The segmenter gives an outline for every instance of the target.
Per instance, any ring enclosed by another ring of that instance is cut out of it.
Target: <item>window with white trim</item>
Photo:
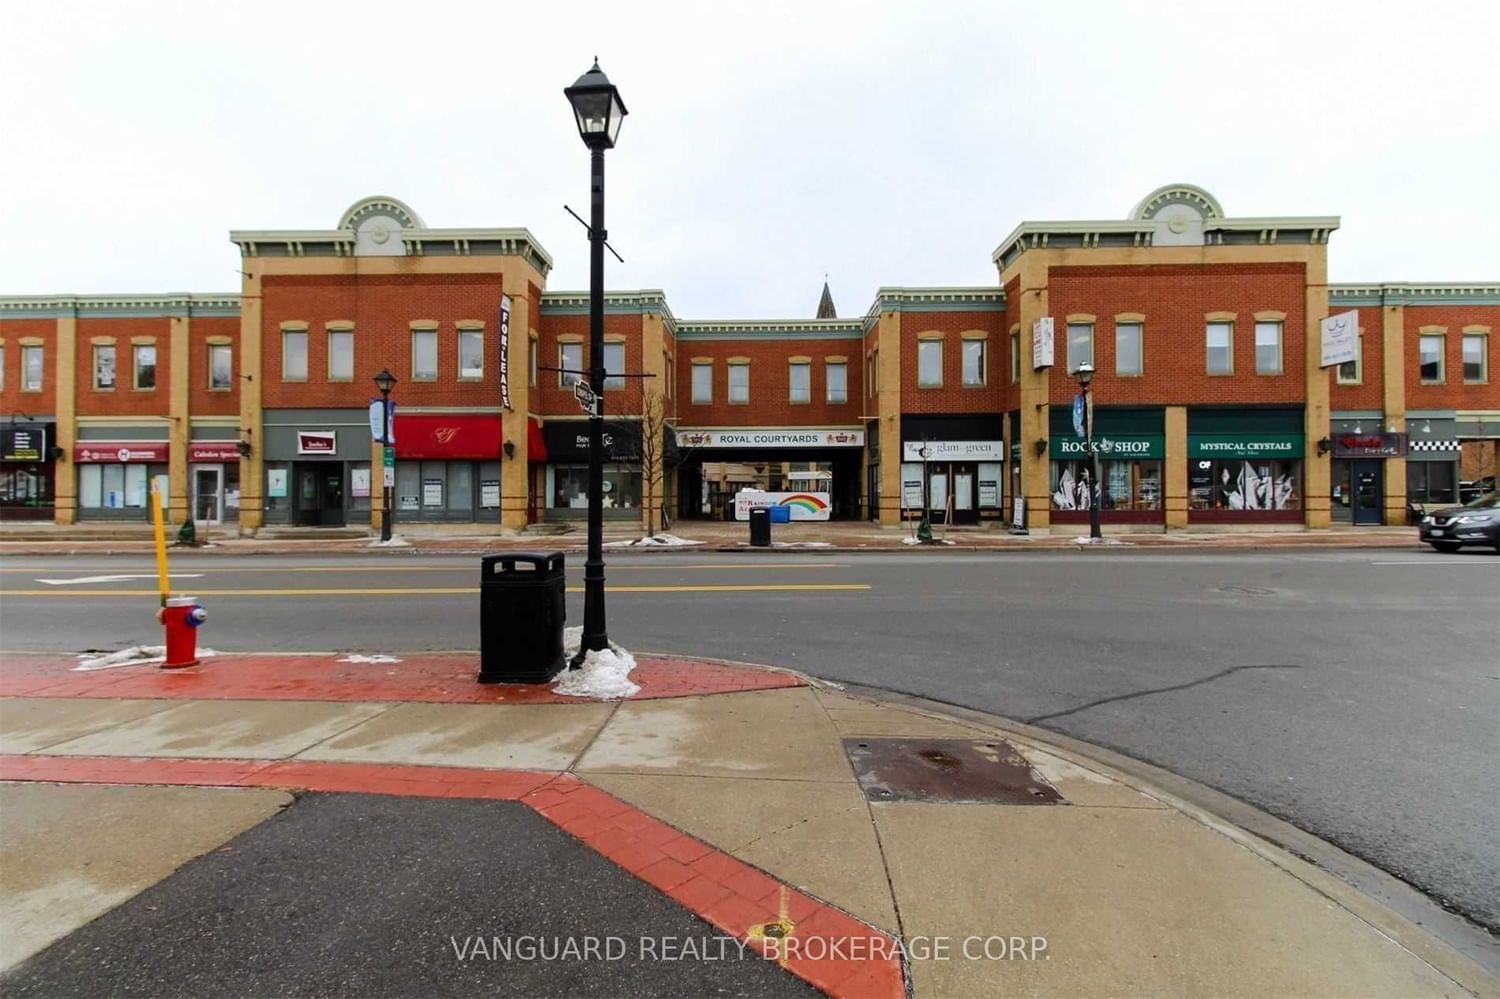
[[[1208,374],[1233,374],[1233,326],[1232,322],[1214,321],[1206,325],[1206,370]]]
[[[459,377],[463,379],[482,379],[484,375],[485,358],[484,353],[484,331],[480,329],[459,329],[458,334]]]
[[[806,404],[811,402],[811,363],[799,361],[789,363],[789,401],[794,404]]]
[[[1488,335],[1483,333],[1464,333],[1462,339],[1463,382],[1468,383],[1485,383],[1488,379]]]
[[[1067,323],[1067,371],[1071,374],[1075,373],[1084,362],[1094,365],[1094,324],[1085,322]]]
[[[918,342],[918,387],[941,387],[943,380],[943,345],[941,340],[926,340]]]
[[[559,374],[559,384],[565,388],[571,387],[583,380],[582,372],[583,366],[583,347],[581,342],[564,342],[559,345],[559,368],[563,369]]]
[[[98,390],[113,390],[116,386],[116,346],[112,345],[95,345],[93,351],[93,389]]]
[[[691,366],[691,401],[695,404],[707,404],[712,402],[712,374],[713,370],[711,362],[704,362],[694,361]]]
[[[139,344],[134,346],[134,388],[142,390],[153,390],[156,386],[157,351],[155,344]]]
[[[1115,348],[1116,364],[1116,374],[1122,376],[1137,376],[1143,374],[1143,324],[1139,322],[1119,322],[1116,326]]]
[[[232,387],[233,375],[232,344],[210,344],[208,349],[209,389],[215,391],[228,390]]]
[[[412,331],[412,381],[436,381],[438,376],[438,334],[436,329],[420,329]]]
[[[825,372],[827,402],[834,404],[842,404],[848,401],[847,379],[848,367],[846,362],[838,361],[831,361],[826,363]]]
[[[1274,375],[1282,373],[1282,340],[1283,324],[1279,321],[1257,321],[1255,325],[1256,373],[1262,375]]]
[[[750,400],[750,367],[748,362],[730,362],[728,369],[728,401],[732,404],[748,404]]]
[[[1444,367],[1444,353],[1445,337],[1440,335],[1419,335],[1419,364],[1420,380],[1425,383],[1441,383],[1445,380]]]
[[[352,381],[354,372],[354,333],[350,330],[329,330],[328,335],[328,380],[333,381]]]
[[[967,339],[962,342],[962,384],[966,387],[982,387],[986,381],[986,341],[979,339]]]
[[[603,388],[607,391],[621,391],[626,387],[625,368],[625,343],[604,343],[603,359],[606,375]]]
[[[288,330],[282,332],[282,377],[284,381],[306,381],[308,368],[307,339],[307,331]]]

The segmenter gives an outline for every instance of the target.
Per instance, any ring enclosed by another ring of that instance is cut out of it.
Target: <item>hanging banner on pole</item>
[[[501,300],[499,330],[499,344],[500,358],[499,363],[501,404],[505,410],[512,410],[509,389],[509,333],[511,298],[503,294]]]
[[[373,441],[390,444],[395,442],[395,418],[396,402],[389,402],[389,432],[390,440],[382,440],[386,429],[385,408],[380,398],[370,400],[369,415],[370,428]]]
[[[1076,436],[1081,439],[1086,436],[1085,415],[1085,400],[1082,392],[1075,394],[1072,410],[1072,421]]]

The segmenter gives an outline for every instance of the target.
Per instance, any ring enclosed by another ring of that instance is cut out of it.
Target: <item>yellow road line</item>
[[[453,565],[447,566],[390,564],[357,566],[249,567],[242,568],[198,566],[180,559],[177,567],[187,573],[197,570],[204,575],[215,573],[241,574],[260,573],[336,573],[474,572],[478,568],[473,565]],[[848,568],[848,563],[826,562],[800,563],[748,562],[737,563],[677,564],[667,561],[660,565],[626,564],[609,564],[609,572],[628,571],[720,570],[745,569],[758,570]],[[44,566],[31,567],[0,567],[0,573],[41,573],[55,575],[148,574],[153,570],[149,567],[115,566],[110,567],[51,569]]]
[[[183,594],[204,597],[378,596],[473,595],[480,592],[479,587],[250,589],[206,589],[187,586],[179,589]],[[823,583],[774,583],[768,584],[639,585],[605,586],[608,593],[767,592],[788,591],[850,591],[871,589],[871,584]],[[0,590],[0,598],[65,598],[136,597],[157,595],[155,590],[134,589],[130,590],[78,589],[60,587],[55,589]],[[567,587],[569,593],[584,593],[583,586]]]

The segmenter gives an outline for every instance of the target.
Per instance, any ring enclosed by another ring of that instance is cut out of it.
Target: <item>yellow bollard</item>
[[[158,489],[153,483],[151,493],[157,572],[161,606],[165,609],[169,596],[169,577],[167,561],[163,507]]]

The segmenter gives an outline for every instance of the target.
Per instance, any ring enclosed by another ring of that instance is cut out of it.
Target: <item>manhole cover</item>
[[[865,796],[871,801],[904,801],[1051,805],[1065,802],[1054,787],[1041,778],[1013,746],[1001,739],[979,740],[925,740],[886,738],[845,738],[844,745]]]

